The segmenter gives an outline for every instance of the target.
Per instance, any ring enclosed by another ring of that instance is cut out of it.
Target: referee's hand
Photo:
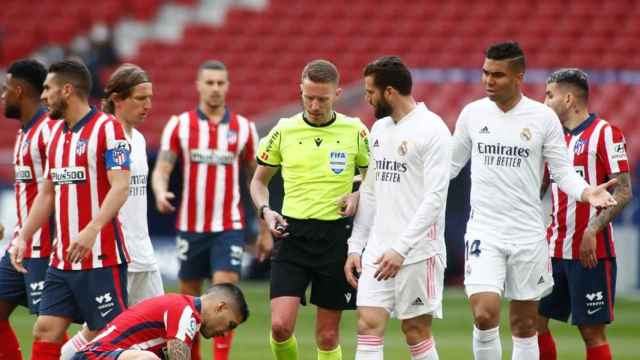
[[[286,231],[288,224],[284,218],[277,212],[269,208],[265,208],[263,211],[263,216],[264,220],[267,224],[270,231],[273,236],[277,238],[281,238],[285,237],[290,234]]]
[[[357,289],[358,283],[358,277],[354,273],[354,269],[357,273],[359,277],[362,271],[361,264],[361,256],[355,253],[351,253],[348,257],[345,263],[344,270],[346,278],[349,284],[355,289]]]
[[[344,217],[349,217],[354,216],[357,210],[359,201],[359,192],[355,192],[353,193],[348,193],[341,197],[338,201],[338,206],[340,207],[339,214]]]

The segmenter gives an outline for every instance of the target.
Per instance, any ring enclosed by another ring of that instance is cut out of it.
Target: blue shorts
[[[178,259],[180,260],[179,279],[184,280],[210,279],[213,273],[217,271],[229,271],[240,273],[245,241],[245,237],[244,230],[232,230],[223,232],[209,233],[202,233],[182,232],[178,233],[177,242]]]
[[[75,353],[71,359],[72,360],[113,360],[118,359],[119,356],[127,350],[113,350],[109,351],[91,350],[86,350],[79,352]]]
[[[65,271],[49,267],[45,279],[45,286],[40,307],[40,315],[46,315],[70,318],[74,323],[81,323],[86,322],[89,329],[93,331],[100,330],[109,322],[126,309],[127,299],[127,264],[88,270],[79,270]]]
[[[27,307],[32,314],[38,314],[38,311],[44,286],[45,275],[48,268],[49,258],[41,258],[25,259],[23,263],[28,272],[25,274],[18,272],[11,263],[9,254],[7,251],[0,261],[0,299],[13,304],[18,304]]]
[[[560,321],[567,322],[571,314],[572,325],[584,325],[607,324],[613,321],[614,316],[615,291],[617,267],[615,258],[609,259],[600,259],[596,267],[592,269],[584,268],[579,260],[571,260],[552,258],[554,284],[552,292],[540,301],[539,312],[542,316]]]

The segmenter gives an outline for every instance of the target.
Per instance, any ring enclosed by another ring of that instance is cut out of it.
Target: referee
[[[298,351],[294,330],[299,304],[306,305],[305,292],[311,282],[310,302],[317,306],[316,339],[319,360],[337,360],[343,358],[339,342],[339,324],[342,309],[355,309],[355,290],[347,283],[343,270],[346,254],[349,223],[345,216],[353,215],[353,205],[343,208],[345,196],[351,192],[356,167],[364,176],[368,163],[368,130],[358,118],[351,118],[334,111],[334,104],[341,93],[338,71],[333,63],[323,60],[316,60],[307,64],[302,73],[300,87],[304,112],[282,119],[260,143],[258,154],[258,165],[251,184],[251,194],[255,205],[277,239],[273,247],[271,274],[271,348],[276,360],[298,360]],[[284,184],[284,198],[282,215],[269,208],[268,183],[281,167]]]

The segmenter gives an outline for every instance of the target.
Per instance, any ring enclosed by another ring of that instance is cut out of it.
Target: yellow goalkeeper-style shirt
[[[356,167],[365,169],[369,164],[368,145],[368,128],[357,118],[352,118],[336,112],[329,123],[319,126],[309,123],[302,113],[281,120],[260,143],[257,160],[260,165],[281,167],[285,193],[282,212],[285,216],[297,219],[335,220],[340,218],[338,200],[345,194],[351,192]]]

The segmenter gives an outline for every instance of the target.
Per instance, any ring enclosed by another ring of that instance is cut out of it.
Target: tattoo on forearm
[[[169,360],[191,360],[191,350],[189,346],[183,342],[174,338],[167,343],[167,356]]]
[[[616,178],[618,182],[614,190],[613,196],[617,202],[616,206],[601,211],[591,222],[588,228],[596,233],[602,231],[616,216],[620,214],[631,198],[631,182],[629,173],[619,173],[611,177]]]
[[[169,163],[173,165],[175,162],[177,158],[176,154],[170,151],[164,150],[163,152],[162,150],[158,156],[158,160],[161,161]]]

